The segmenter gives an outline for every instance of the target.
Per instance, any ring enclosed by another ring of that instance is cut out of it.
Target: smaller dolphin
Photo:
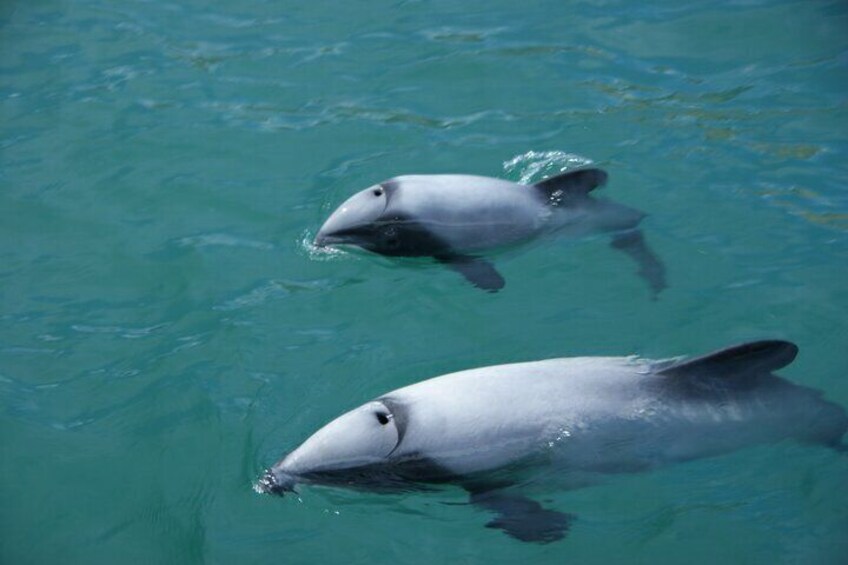
[[[367,188],[349,198],[325,222],[315,237],[315,246],[352,245],[386,256],[431,257],[459,272],[474,285],[488,291],[497,291],[505,285],[504,279],[491,264],[478,255],[482,252],[523,242],[547,232],[560,232],[576,237],[597,233],[614,233],[613,247],[626,253],[638,264],[655,297],[666,285],[664,265],[647,245],[637,227],[644,213],[615,202],[590,196],[590,192],[606,182],[607,174],[598,168],[585,168],[560,174],[530,186],[495,178],[467,175],[412,175],[396,177]]]
[[[417,489],[444,482],[458,485],[470,492],[470,503],[497,516],[487,524],[523,541],[548,542],[564,537],[574,516],[544,508],[526,495],[528,491],[555,488],[578,488],[617,473],[645,471],[677,462],[718,455],[747,446],[786,439],[841,448],[841,439],[848,427],[848,414],[839,406],[824,399],[818,391],[791,383],[771,373],[793,362],[798,347],[786,341],[761,341],[733,346],[699,358],[654,360],[631,357],[593,357],[569,358],[478,368],[433,378],[385,394],[331,421],[267,471],[256,486],[261,491],[282,494],[300,482],[381,491]]]

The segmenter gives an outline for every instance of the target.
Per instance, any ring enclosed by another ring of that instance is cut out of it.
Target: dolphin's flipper
[[[659,258],[647,244],[641,231],[637,229],[616,235],[611,242],[612,247],[625,253],[635,261],[639,267],[639,275],[645,279],[652,292],[652,296],[655,300],[659,293],[667,287],[665,273],[665,266]]]
[[[528,542],[547,543],[563,539],[567,534],[576,516],[544,508],[536,501],[516,495],[495,491],[489,491],[481,493],[472,493],[470,499],[472,504],[496,514],[495,518],[487,523],[485,527],[500,529],[510,536],[522,541]]]
[[[434,256],[436,260],[446,265],[463,276],[475,286],[489,292],[496,292],[504,287],[506,281],[490,262],[480,258],[465,255],[447,254]]]

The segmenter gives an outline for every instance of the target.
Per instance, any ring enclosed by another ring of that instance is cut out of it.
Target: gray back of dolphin
[[[632,357],[556,359],[476,369],[435,378],[389,393],[384,397],[405,410],[409,426],[393,456],[403,459],[423,452],[440,467],[460,476],[488,471],[516,462],[537,452],[540,445],[554,444],[548,454],[570,470],[604,472],[609,470],[646,468],[731,451],[747,445],[790,438],[821,443],[833,443],[841,438],[847,422],[842,408],[822,400],[818,392],[791,383],[771,373],[794,360],[797,349],[790,343],[766,341],[737,346],[685,362],[655,361]],[[598,455],[597,446],[605,446],[603,456]],[[481,427],[480,421],[497,423]]]
[[[628,253],[640,266],[640,272],[647,280],[655,293],[665,287],[664,266],[649,249],[636,229],[644,214],[620,204],[590,196],[590,192],[606,182],[607,174],[599,169],[589,168],[565,173],[528,186],[500,179],[469,175],[409,175],[396,177],[364,190],[351,197],[329,217],[314,239],[317,245],[350,244],[387,256],[431,257],[453,268],[478,287],[492,291],[503,288],[504,280],[491,264],[477,255],[482,252],[523,242],[547,232],[562,232],[574,237],[595,233],[618,233],[613,246]]]
[[[750,445],[787,439],[838,447],[848,425],[844,409],[823,399],[818,391],[790,383],[772,373],[793,361],[798,347],[783,341],[763,341],[738,345],[696,359],[656,361],[634,357],[568,358],[479,368],[441,376],[393,391],[333,420],[267,472],[260,487],[271,492],[290,490],[296,482],[311,482],[377,490],[449,482],[469,490],[472,503],[497,515],[489,524],[521,540],[546,542],[563,537],[571,524],[570,516],[543,507],[520,493],[528,484],[572,488],[588,477],[645,470],[676,462],[724,453]]]

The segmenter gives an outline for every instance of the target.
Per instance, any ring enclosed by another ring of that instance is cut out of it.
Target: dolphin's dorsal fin
[[[731,379],[741,385],[746,379],[740,377],[768,374],[790,364],[795,359],[799,348],[791,342],[778,340],[764,340],[732,346],[703,356],[678,362],[658,371],[658,375],[693,381],[709,380],[713,382]]]
[[[605,183],[607,179],[607,173],[597,168],[586,168],[568,172],[548,178],[533,185],[538,190],[543,194],[551,205],[555,206],[571,199],[584,197],[590,192]]]

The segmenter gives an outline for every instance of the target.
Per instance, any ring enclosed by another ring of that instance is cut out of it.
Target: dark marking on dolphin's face
[[[412,257],[431,256],[446,252],[449,247],[445,242],[419,221],[400,210],[392,209],[392,197],[398,189],[397,181],[388,180],[359,192],[343,203],[323,224],[315,238],[315,246],[350,245],[359,247],[368,251],[386,256],[401,257]]]
[[[381,469],[400,445],[406,432],[408,418],[404,406],[399,402],[390,398],[384,398],[367,403],[338,417],[317,431],[302,444],[267,471],[259,481],[256,488],[262,492],[280,494],[293,491],[294,485],[299,482],[338,483],[347,481],[349,477],[367,475]]]

